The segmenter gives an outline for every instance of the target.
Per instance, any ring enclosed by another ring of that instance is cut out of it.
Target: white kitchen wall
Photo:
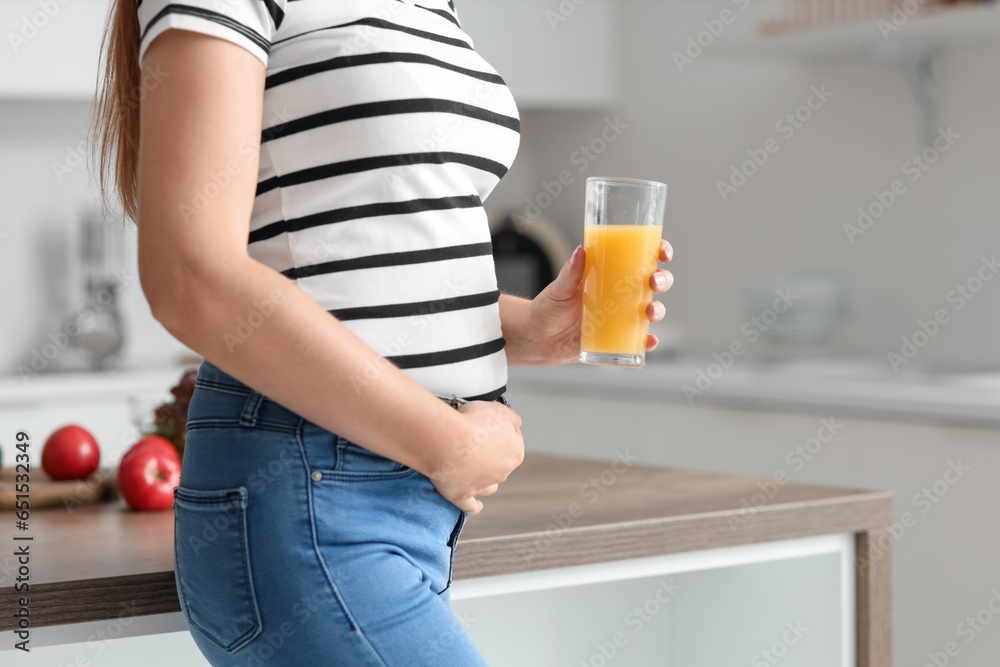
[[[0,328],[0,373],[15,373],[18,365],[31,356],[31,351],[51,342],[48,335],[62,330],[65,315],[80,312],[84,304],[82,291],[70,297],[67,290],[81,287],[73,278],[78,253],[76,246],[80,217],[85,207],[99,205],[86,159],[86,126],[91,105],[81,101],[59,101],[55,102],[0,100],[0,196],[5,214],[0,218],[0,272],[6,326]],[[189,351],[153,320],[140,288],[136,270],[134,226],[122,227],[121,221],[110,220],[121,232],[126,264],[122,279],[122,312],[126,327],[123,354],[126,364],[150,368],[175,362],[178,355]]]
[[[571,242],[582,240],[583,180],[591,175],[620,175],[664,180],[670,187],[665,235],[676,246],[676,285],[666,298],[669,322],[684,334],[682,350],[708,355],[739,339],[745,312],[743,291],[748,279],[786,271],[830,269],[846,271],[854,283],[855,311],[845,339],[851,350],[883,359],[939,308],[955,308],[945,300],[949,289],[973,276],[982,258],[1000,250],[996,156],[1000,153],[1000,86],[994,73],[1000,63],[1000,44],[949,46],[938,59],[942,123],[962,136],[864,235],[850,244],[842,226],[857,219],[856,209],[901,176],[901,166],[919,149],[917,112],[901,70],[893,63],[862,58],[812,64],[796,59],[761,61],[723,50],[722,40],[680,73],[671,56],[724,7],[737,8],[732,33],[752,28],[754,19],[735,3],[688,0],[620,0],[624,77],[620,104],[606,111],[522,110],[523,136],[518,161],[487,204],[493,215],[525,208],[525,196],[534,199],[565,169],[575,178],[542,214],[563,228]],[[56,311],[73,307],[59,301],[64,245],[73,238],[80,203],[93,199],[85,166],[76,167],[60,178],[53,165],[65,162],[81,141],[89,107],[84,102],[37,102],[0,100],[0,193],[6,209],[0,225],[0,278],[14,325],[0,329],[0,372],[9,372],[60,323]],[[955,368],[1000,367],[1000,349],[993,343],[1000,320],[1000,280],[987,284],[920,353],[915,362]],[[168,363],[185,351],[150,317],[136,279],[125,290],[126,363],[152,366]],[[780,140],[780,150],[725,203],[715,187],[746,154],[772,136]],[[775,123],[806,100],[812,86],[824,86],[834,95],[787,141],[775,129]],[[624,125],[604,154],[591,162],[576,151],[601,135],[609,118]],[[559,3],[540,0],[538,21],[546,21],[544,10]]]
[[[670,321],[684,329],[683,350],[706,355],[729,347],[746,318],[743,289],[751,278],[789,271],[828,269],[847,271],[853,283],[855,311],[845,338],[849,349],[883,359],[940,307],[954,315],[913,362],[968,370],[1000,366],[995,332],[1000,328],[1000,280],[992,281],[959,312],[946,299],[947,292],[976,274],[982,258],[1000,251],[998,176],[1000,97],[1000,44],[948,46],[937,60],[942,123],[962,136],[915,184],[902,174],[902,165],[920,150],[918,113],[899,65],[863,57],[811,64],[798,59],[759,60],[723,51],[723,39],[679,73],[672,56],[727,6],[738,16],[730,32],[754,28],[754,20],[733,2],[622,0],[621,4],[625,71],[622,101],[609,112],[525,112],[521,151],[514,169],[533,173],[517,183],[502,183],[490,202],[494,210],[526,209],[525,196],[536,199],[563,169],[571,171],[575,180],[543,214],[564,229],[573,243],[581,241],[585,177],[611,175],[663,180],[670,186],[664,236],[676,246],[676,285],[664,299]],[[882,218],[851,245],[842,225],[857,221],[857,207],[872,203],[875,189],[884,190],[899,177],[908,189]],[[725,203],[715,185],[770,136],[778,140],[781,148]],[[807,100],[812,86],[823,86],[834,95],[790,139],[777,132],[774,124]],[[607,117],[619,117],[628,127],[589,167],[573,153],[600,136]]]

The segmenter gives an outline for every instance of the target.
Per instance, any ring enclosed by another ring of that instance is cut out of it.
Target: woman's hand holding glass
[[[530,302],[527,337],[535,342],[536,354],[541,360],[538,365],[551,365],[572,363],[578,360],[580,350],[583,310],[583,282],[585,267],[585,254],[582,247],[576,250],[568,262],[563,266],[555,280]],[[649,286],[654,294],[665,293],[674,283],[673,273],[664,269],[657,269],[649,276]],[[653,300],[646,306],[645,313],[650,322],[659,322],[665,315],[665,307],[659,301]],[[673,259],[673,248],[667,241],[660,239],[658,261],[666,263]],[[652,350],[659,344],[656,335],[648,334],[646,341],[646,350]]]

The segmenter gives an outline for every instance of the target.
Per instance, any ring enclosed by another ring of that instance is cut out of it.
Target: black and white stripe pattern
[[[518,147],[520,123],[515,104],[500,75],[476,53],[450,0],[140,0],[141,54],[156,35],[171,27],[200,31],[228,39],[247,48],[267,65],[258,185],[248,241],[251,256],[284,274],[361,338],[436,395],[490,400],[504,392],[507,375],[489,230],[482,203],[510,167]]]

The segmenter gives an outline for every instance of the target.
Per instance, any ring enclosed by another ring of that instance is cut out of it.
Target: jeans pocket
[[[341,437],[337,436],[335,446],[335,458],[331,468],[324,467],[320,461],[320,467],[314,467],[314,480],[361,481],[396,480],[415,475],[417,471],[391,459],[385,457]],[[319,457],[310,456],[310,464],[315,460],[319,462]]]
[[[453,580],[454,560],[458,541],[465,524],[469,515],[466,511],[459,510],[460,515],[448,541],[448,546],[450,550],[447,583],[446,588],[439,593],[440,594],[450,589]]]
[[[253,585],[247,538],[246,508],[248,495],[245,486],[222,490],[204,491],[179,486],[174,489],[175,535],[175,573],[181,605],[188,623],[229,653],[237,650],[261,632],[261,622]]]

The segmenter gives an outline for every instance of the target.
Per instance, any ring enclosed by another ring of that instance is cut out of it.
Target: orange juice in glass
[[[645,346],[649,325],[645,312],[654,295],[649,281],[657,266],[667,190],[666,184],[635,179],[592,177],[587,179],[584,245],[586,260],[584,282],[580,361],[584,363],[642,368],[645,364]]]

